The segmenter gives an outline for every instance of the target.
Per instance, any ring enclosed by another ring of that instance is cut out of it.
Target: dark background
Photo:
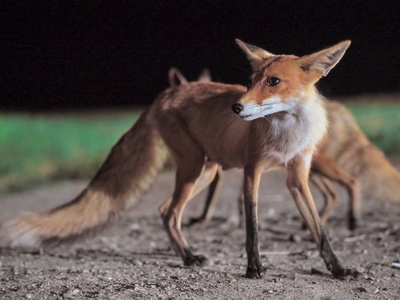
[[[245,58],[234,42],[234,37],[277,54],[308,54],[346,39],[352,39],[352,45],[343,59],[329,75],[319,83],[320,91],[329,96],[400,92],[400,56],[399,52],[400,30],[400,17],[399,1],[239,1],[149,1],[135,1],[84,2],[70,1],[14,1],[1,4],[0,85],[0,109],[5,110],[51,110],[120,107],[149,104],[167,85],[167,71],[172,66],[176,66],[190,79],[195,79],[201,69],[206,67],[210,69],[214,80],[229,83],[246,83],[250,68]]]

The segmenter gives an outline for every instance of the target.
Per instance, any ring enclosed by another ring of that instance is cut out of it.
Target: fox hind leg
[[[324,205],[320,212],[321,224],[325,225],[337,201],[338,197],[336,192],[329,179],[318,174],[311,174],[310,180],[318,189],[321,193],[324,199]],[[302,229],[307,229],[305,223]]]
[[[361,220],[361,202],[360,189],[359,182],[354,178],[343,171],[337,164],[333,159],[326,155],[319,157],[313,161],[312,168],[313,171],[324,176],[329,179],[337,182],[341,185],[346,189],[349,196],[350,203],[349,207],[348,216],[348,226],[351,231],[357,228]],[[325,218],[329,217],[330,212],[328,209],[327,216]],[[333,208],[333,204],[331,208]]]
[[[192,164],[190,168],[178,164],[177,169],[175,190],[172,196],[166,200],[160,208],[160,212],[164,222],[165,227],[170,238],[173,247],[182,258],[185,265],[203,265],[207,260],[203,255],[194,255],[187,242],[181,232],[181,220],[183,211],[188,201],[197,195],[202,190],[209,185],[215,176],[218,168],[218,165],[211,163],[205,163],[204,167],[200,162],[196,164]]]
[[[209,190],[206,198],[206,202],[202,213],[199,217],[191,218],[189,222],[188,226],[193,226],[191,225],[200,224],[201,226],[205,226],[210,222],[215,207],[215,203],[219,195],[219,193],[223,179],[223,172],[220,167],[215,173],[215,177],[214,178],[209,186]]]

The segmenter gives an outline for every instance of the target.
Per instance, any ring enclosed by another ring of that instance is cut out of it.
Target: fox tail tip
[[[0,220],[0,247],[9,247],[13,248],[18,247],[38,247],[42,244],[42,240],[38,231],[28,223],[24,221],[24,217],[16,219],[8,220]]]

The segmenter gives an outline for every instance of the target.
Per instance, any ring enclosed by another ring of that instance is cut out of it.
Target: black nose
[[[232,109],[235,114],[239,114],[243,109],[244,108],[242,104],[238,103],[236,103],[232,105]]]

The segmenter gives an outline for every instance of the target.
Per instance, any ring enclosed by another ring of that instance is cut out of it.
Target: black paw
[[[263,276],[266,270],[262,265],[250,266],[250,264],[247,268],[246,275],[247,278],[256,279],[261,279]]]
[[[200,217],[198,218],[191,218],[188,223],[187,226],[187,227],[191,227],[197,224],[202,225],[203,225],[204,221],[205,221],[204,218]]]
[[[352,231],[358,228],[359,226],[359,220],[356,218],[351,214],[349,214],[348,221],[348,229]]]
[[[362,275],[363,274],[354,269],[341,269],[331,273],[335,278],[344,280],[348,281],[353,280],[357,280],[361,279]]]
[[[201,255],[194,255],[190,256],[189,256],[185,258],[184,259],[184,265],[187,266],[202,266],[206,265],[208,260],[207,259],[205,256]]]

